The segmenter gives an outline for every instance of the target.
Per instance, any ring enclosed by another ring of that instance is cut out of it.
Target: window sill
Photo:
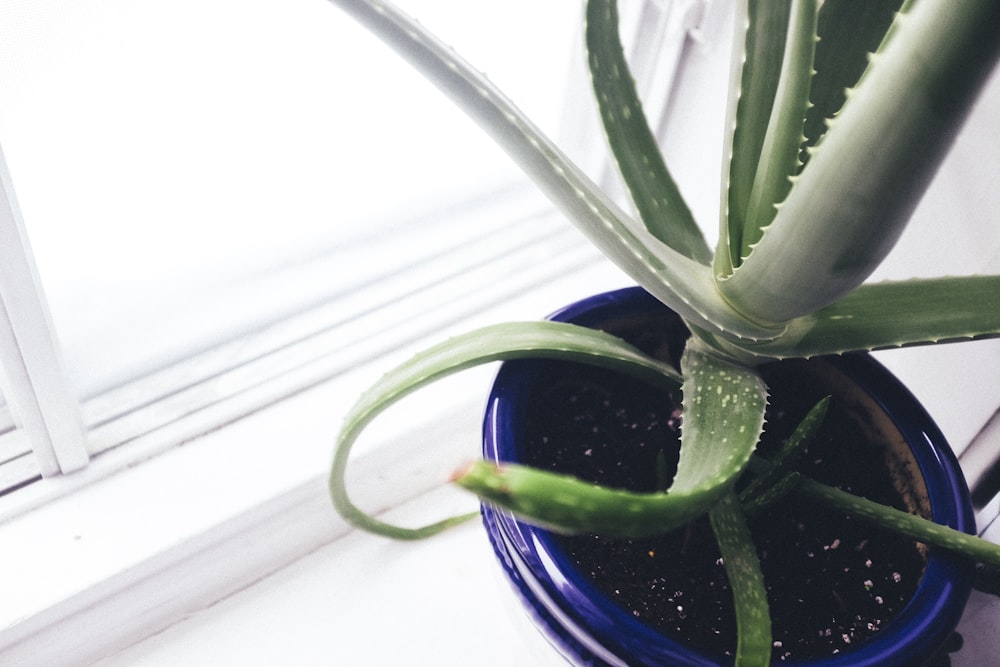
[[[109,450],[84,471],[62,478],[43,480],[35,493],[58,495],[71,487],[74,491],[0,524],[0,544],[17,545],[3,550],[3,571],[8,582],[0,615],[0,663],[24,665],[88,664],[121,650],[233,594],[346,534],[349,528],[332,512],[324,484],[333,440],[344,412],[362,388],[395,363],[428,343],[422,340],[224,427],[135,465],[128,464],[129,448]],[[493,371],[487,367],[449,380],[423,398],[401,404],[398,411],[374,426],[371,438],[361,443],[353,475],[368,482],[354,491],[357,502],[370,509],[389,509],[438,485],[455,465],[477,454],[482,401]],[[619,272],[605,262],[590,261],[568,274],[428,337],[433,341],[488,322],[536,318],[571,300],[628,283]],[[398,448],[421,446],[417,468]]]
[[[266,666],[290,661],[300,665],[387,665],[420,664],[485,666],[534,665],[553,667],[566,664],[531,624],[495,562],[481,526],[478,521],[419,544],[391,542],[356,533],[310,555],[281,572],[156,636],[98,664],[102,667],[150,667],[167,664],[200,665],[234,664]],[[995,626],[1000,614],[1000,598],[974,592],[959,628],[965,641],[961,651],[951,656],[954,667],[976,667],[992,663],[1000,648]],[[393,519],[406,520],[429,504],[444,509],[451,499],[437,492],[393,512]],[[378,577],[357,575],[378,572]]]
[[[158,635],[97,664],[101,667],[244,664],[249,665],[404,665],[408,664],[565,667],[566,663],[535,630],[494,561],[491,548],[479,521],[472,521],[427,541],[393,542],[356,532],[311,554],[273,576]],[[430,512],[443,513],[465,507],[466,497],[436,491],[391,512],[392,521],[414,521]]]
[[[490,667],[523,664],[557,667],[565,664],[532,625],[496,564],[480,523],[475,521],[430,540],[418,542],[394,542],[355,532],[319,548],[289,566],[164,631],[100,662],[99,667],[136,667],[169,664],[201,665],[220,664],[271,665],[290,660],[302,665],[322,664],[395,665],[418,661],[442,665],[476,664]],[[975,667],[989,663],[1000,650],[1000,637],[994,629],[1000,614],[1000,598],[974,591],[959,628],[965,646],[951,658],[954,667]],[[409,523],[468,509],[468,498],[451,489],[438,487],[388,512],[389,520]],[[985,530],[986,538],[1000,542],[1000,520]]]

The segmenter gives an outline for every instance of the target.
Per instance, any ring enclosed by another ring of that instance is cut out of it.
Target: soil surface
[[[926,562],[913,543],[793,498],[757,513],[749,520],[768,587],[773,624],[775,662],[841,653],[851,649],[882,628],[912,598]],[[571,381],[552,387],[530,400],[529,431],[535,435],[525,448],[526,463],[618,487],[647,492],[658,489],[657,458],[667,457],[669,476],[676,465],[680,422],[679,399],[609,372],[572,364]],[[735,620],[724,569],[707,519],[665,536],[639,540],[610,540],[595,536],[558,537],[581,572],[610,597],[648,625],[711,655],[732,655],[735,645]],[[886,504],[902,507],[879,450],[865,442],[861,430],[840,412],[847,408],[833,400],[821,434],[814,439],[798,467],[805,474]],[[772,450],[787,437],[821,394],[811,387],[775,384],[792,367],[786,362],[770,370],[771,407],[761,454]]]

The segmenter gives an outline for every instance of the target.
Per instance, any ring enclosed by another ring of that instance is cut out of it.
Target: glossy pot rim
[[[495,552],[535,622],[559,651],[578,664],[634,664],[717,665],[717,660],[696,653],[639,622],[575,572],[549,532],[518,521],[511,514],[484,503],[482,516]],[[938,521],[967,532],[976,530],[969,492],[954,454],[936,425],[912,394],[884,367],[867,354],[851,354],[830,360],[879,402],[910,444],[926,482],[934,515]],[[927,656],[957,625],[971,588],[971,567],[966,561],[938,551],[932,553],[920,584],[909,604],[873,639],[840,656],[790,664],[824,665],[829,667],[904,664]],[[502,364],[491,392],[484,423],[484,456],[491,460],[510,460],[513,447],[508,436],[516,419],[516,398],[547,362],[520,360]],[[607,319],[665,308],[641,288],[628,288],[593,296],[555,312],[550,319],[592,326]]]

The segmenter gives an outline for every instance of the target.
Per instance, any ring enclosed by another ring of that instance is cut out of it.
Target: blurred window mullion
[[[4,395],[16,422],[26,435],[28,446],[36,459],[39,474],[47,476],[74,471],[85,466],[88,460],[78,402],[70,390],[61,360],[43,292],[28,242],[13,186],[3,153],[0,148],[0,374]],[[11,451],[10,455],[24,454]]]

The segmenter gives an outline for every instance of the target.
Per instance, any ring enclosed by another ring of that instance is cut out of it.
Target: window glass
[[[486,137],[415,73],[336,8],[321,0],[181,0],[169,3],[139,3],[123,0],[83,3],[30,0],[0,5],[0,134],[72,384],[84,399],[311,307],[339,293],[361,290],[372,271],[411,261],[410,253],[432,253],[441,240],[430,233],[395,254],[358,254],[351,249],[399,236],[399,226],[412,218],[432,219],[434,210],[504,191],[523,178]],[[472,3],[420,1],[400,3],[482,68],[544,127],[555,133],[579,12],[578,3],[519,1],[488,7]]]

